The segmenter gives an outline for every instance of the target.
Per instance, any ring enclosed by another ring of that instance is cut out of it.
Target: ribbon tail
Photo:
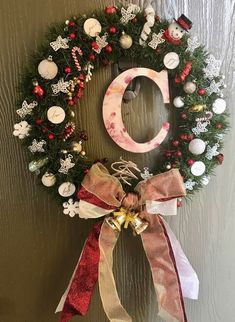
[[[100,294],[104,310],[110,322],[132,322],[132,320],[121,304],[117,291],[112,269],[113,267],[113,251],[119,237],[119,233],[115,232],[112,228],[111,229],[105,221],[101,228],[99,240],[100,253],[99,272],[99,286]]]
[[[161,218],[163,222],[167,232],[168,237],[169,237],[175,258],[182,290],[183,296],[190,299],[198,299],[199,287],[199,280],[196,273],[189,262],[181,247],[179,242],[172,231],[168,224],[165,222],[163,218]]]
[[[102,223],[97,223],[93,228],[88,237],[86,241],[81,255],[67,289],[62,297],[58,306],[56,312],[62,311],[61,318],[61,322],[66,322],[70,320],[74,315],[81,315],[83,316],[87,313],[95,286],[98,279],[98,270],[100,254],[99,249],[99,244],[98,242]]]
[[[141,235],[144,248],[151,268],[154,285],[158,300],[159,308],[159,316],[168,322],[187,322],[186,314],[183,300],[183,296],[179,277],[176,262],[169,237],[164,223],[159,215],[150,215],[146,214],[150,223],[149,227]]]

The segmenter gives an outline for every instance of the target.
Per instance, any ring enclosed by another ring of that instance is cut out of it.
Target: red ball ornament
[[[187,141],[188,135],[184,133],[183,133],[179,135],[179,138],[183,141]]]
[[[112,14],[116,13],[117,10],[116,9],[114,6],[109,6],[105,8],[105,13],[108,14]]]
[[[132,23],[136,23],[138,21],[137,17],[134,17],[131,21]]]
[[[69,36],[69,38],[73,39],[77,36],[73,33],[70,33]]]
[[[33,83],[34,87],[33,92],[38,99],[42,99],[43,98],[45,93],[41,86],[37,83],[39,82],[34,81]]]
[[[181,113],[180,114],[180,118],[183,120],[187,120],[188,116],[187,113],[183,112]]]
[[[223,128],[223,124],[221,123],[216,123],[215,127],[217,128],[215,129],[222,129]]]
[[[66,74],[70,74],[72,72],[72,68],[68,66],[67,65],[64,69],[64,71]]]
[[[72,99],[68,101],[68,104],[71,106],[75,105],[75,101]]]
[[[201,89],[198,89],[197,93],[200,95],[204,95],[206,92],[207,91],[203,88],[199,88]]]
[[[181,207],[183,203],[181,202],[183,201],[178,199],[177,202],[177,207]]]
[[[108,44],[105,48],[105,51],[108,53],[112,53],[113,50],[111,46],[109,45]]]
[[[223,163],[224,159],[224,155],[221,153],[215,157],[220,165]]]
[[[41,119],[36,119],[35,122],[37,125],[41,125],[43,122],[43,120]]]
[[[111,26],[109,29],[109,33],[111,34],[115,34],[117,31],[116,27],[115,26]]]
[[[94,61],[96,57],[95,56],[94,54],[90,54],[89,56],[89,60],[92,61]]]
[[[98,46],[97,42],[93,41],[91,44],[92,48],[94,49],[98,49],[99,48],[99,44]]]
[[[70,21],[69,23],[69,27],[73,27],[77,24],[73,21]]]
[[[175,156],[179,158],[182,157],[182,152],[179,150],[175,152]]]
[[[193,159],[189,159],[187,162],[188,165],[191,166],[193,165],[195,161]]]
[[[173,140],[171,143],[172,146],[177,147],[179,146],[180,142],[177,140]]]
[[[55,134],[50,133],[49,135],[48,133],[48,138],[49,140],[53,140],[55,136],[53,135]]]

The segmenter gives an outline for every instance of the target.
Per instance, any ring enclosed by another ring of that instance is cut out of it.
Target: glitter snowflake
[[[39,152],[45,152],[44,148],[43,147],[44,144],[46,144],[46,141],[42,140],[41,141],[37,141],[35,138],[32,142],[31,146],[28,147],[31,153],[32,151],[32,153]]]
[[[51,42],[50,45],[53,49],[54,51],[58,51],[60,48],[65,49],[69,48],[68,43],[69,40],[67,38],[63,38],[60,36],[58,36],[56,40],[56,41]]]
[[[96,42],[98,46],[98,48],[93,48],[94,51],[99,54],[103,48],[107,46],[108,44],[108,42],[106,41],[108,34],[106,33],[101,37],[97,35],[96,38]]]
[[[206,128],[209,123],[210,125],[210,121],[203,122],[199,121],[199,123],[198,121],[196,127],[192,128],[192,132],[197,136],[198,134],[199,136],[201,132],[202,133],[208,132],[208,129]]]
[[[152,39],[148,44],[148,46],[154,49],[156,49],[158,45],[164,42],[165,40],[166,39],[162,38],[162,36],[164,32],[164,30],[161,30],[158,34],[154,33],[152,35]]]
[[[31,128],[31,127],[28,123],[27,121],[21,121],[20,123],[14,124],[14,129],[13,134],[14,136],[18,136],[20,138],[18,139],[23,139],[28,136],[29,136],[29,132]]]
[[[212,148],[209,144],[207,147],[207,151],[205,156],[208,160],[212,160],[213,157],[219,155],[219,152],[216,150],[219,148],[219,144],[217,142]]]
[[[128,4],[130,5],[126,9],[122,7],[121,9],[121,13],[122,17],[121,16],[120,22],[125,25],[126,24],[131,20],[135,18],[137,13],[140,11],[140,7],[134,4]]]
[[[153,174],[149,172],[149,168],[147,167],[145,167],[143,168],[144,172],[140,174],[141,178],[145,180],[153,176]]]
[[[71,161],[73,157],[73,156],[69,154],[68,157],[65,158],[65,160],[61,159],[60,160],[61,167],[60,168],[58,171],[61,173],[66,174],[68,173],[69,169],[73,168],[75,165],[76,164],[71,162]]]
[[[205,61],[207,64],[207,65],[203,70],[206,78],[213,79],[214,77],[218,77],[220,74],[221,62],[220,60],[216,60],[214,56],[213,55],[209,55]]]
[[[187,190],[188,190],[192,191],[194,187],[196,184],[197,183],[191,180],[193,179],[190,179],[188,180],[184,183],[186,191]]]
[[[210,95],[213,93],[215,93],[221,96],[221,97],[223,96],[222,91],[223,86],[224,88],[224,81],[222,78],[219,82],[215,82],[215,80],[213,80],[208,88],[206,88],[206,90],[209,96]]]
[[[63,213],[66,215],[70,215],[68,216],[73,217],[77,214],[79,214],[79,202],[77,201],[74,202],[72,198],[71,197],[68,201],[63,203],[63,207],[64,207]]]
[[[26,115],[31,114],[32,111],[34,107],[35,107],[39,104],[35,101],[34,101],[28,104],[26,100],[24,100],[22,104],[22,107],[15,112],[22,118],[24,118]]]
[[[191,38],[188,38],[187,42],[188,46],[186,50],[187,51],[191,52],[191,53],[195,52],[193,51],[200,46],[200,44],[198,40],[197,36],[195,36]]]
[[[61,78],[58,82],[57,84],[53,84],[51,85],[53,93],[56,94],[60,93],[58,92],[68,93],[68,89],[67,89],[70,84],[70,82],[66,81],[65,82],[63,78]]]

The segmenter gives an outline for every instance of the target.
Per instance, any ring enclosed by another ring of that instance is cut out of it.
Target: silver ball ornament
[[[120,46],[124,49],[128,49],[132,46],[133,42],[132,37],[124,33],[123,33],[119,40]]]

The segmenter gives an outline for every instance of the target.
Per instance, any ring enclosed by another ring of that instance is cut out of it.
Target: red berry
[[[98,49],[99,48],[99,44],[98,46],[97,42],[93,41],[91,44],[92,48],[94,49]]]
[[[223,124],[221,123],[216,123],[215,127],[217,128],[215,129],[222,129],[223,128]]]
[[[193,165],[195,161],[193,159],[189,159],[187,162],[188,165],[191,166]]]
[[[169,158],[172,156],[172,152],[170,151],[165,151],[165,155],[168,159]]]
[[[180,114],[180,118],[183,120],[187,120],[188,116],[187,113],[183,112],[181,113]]]
[[[73,33],[70,33],[69,36],[72,40],[73,39],[77,36]]]
[[[189,141],[193,140],[194,136],[193,134],[187,134],[187,141]]]
[[[186,135],[188,134],[183,133],[179,135],[179,137],[182,141],[186,141],[188,136]]]
[[[156,51],[156,53],[160,54],[161,52],[161,48],[157,48]]]
[[[70,74],[72,72],[72,68],[68,66],[67,65],[64,69],[64,71],[66,74]]]
[[[160,16],[156,15],[158,16],[155,16],[155,21],[158,22],[160,21]]]
[[[79,80],[83,80],[81,81],[85,80],[85,78],[84,74],[80,74],[79,76]]]
[[[68,104],[71,106],[75,105],[75,103],[73,99],[72,99],[68,101]]]
[[[71,21],[70,23],[69,21],[69,26],[72,27],[73,27],[77,24],[73,21]]]
[[[216,156],[216,158],[219,164],[222,164],[224,160],[224,156],[221,152],[220,154]]]
[[[182,200],[177,200],[177,207],[181,207],[183,203],[182,204]]]
[[[116,8],[113,6],[109,6],[105,8],[105,13],[109,14],[113,14],[116,13]]]
[[[48,138],[49,140],[53,140],[54,138],[54,134],[50,133],[49,135],[48,133]]]
[[[41,119],[36,119],[35,123],[38,125],[41,125],[43,122],[43,120]]]
[[[109,33],[114,34],[118,31],[117,30],[115,26],[111,26],[109,29]]]
[[[109,45],[108,44],[105,48],[105,49],[107,53],[111,53],[113,50],[111,46]]]
[[[197,93],[200,95],[204,95],[206,92],[207,91],[203,88],[199,89],[198,89]]]
[[[174,140],[171,142],[172,146],[177,147],[178,147],[180,142],[178,140]]]
[[[137,17],[133,18],[131,21],[132,23],[136,23],[138,21]]]
[[[85,175],[86,174],[91,170],[88,168],[84,170]]]
[[[178,157],[182,157],[182,152],[179,150],[175,152],[175,156]]]
[[[90,54],[89,56],[89,60],[94,61],[96,57],[95,56],[94,54]]]
[[[44,127],[42,130],[43,133],[47,133],[48,132],[48,128]]]

